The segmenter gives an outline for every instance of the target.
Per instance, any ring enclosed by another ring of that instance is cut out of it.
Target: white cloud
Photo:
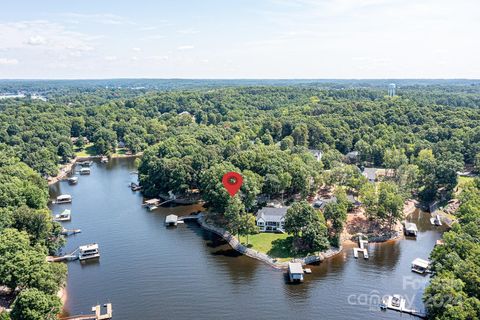
[[[44,37],[40,36],[32,36],[28,39],[27,43],[31,45],[42,45],[46,44],[46,39]]]
[[[18,60],[16,59],[0,58],[0,65],[14,65],[18,64]]]
[[[0,23],[0,49],[15,49],[34,50],[31,46],[46,46],[49,50],[56,51],[92,51],[94,47],[92,42],[97,39],[94,37],[90,37],[82,33],[69,31],[64,26],[57,23],[41,20],[34,20],[30,21],[24,21],[8,23]]]
[[[108,61],[113,61],[117,60],[117,57],[115,56],[105,56],[104,59]]]
[[[192,45],[183,45],[178,47],[177,46],[177,50],[189,50],[194,49],[194,46]]]
[[[138,47],[135,47],[131,49],[136,52],[140,52],[141,50],[142,49]]]

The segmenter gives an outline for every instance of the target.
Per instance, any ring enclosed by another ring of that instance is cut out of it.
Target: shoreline
[[[77,156],[67,163],[61,166],[57,175],[53,177],[49,177],[47,181],[48,186],[52,185],[62,180],[70,174],[74,166],[78,161],[82,161],[99,159],[103,157],[100,155],[93,156]],[[133,158],[143,156],[143,151],[138,153],[129,155],[121,154],[115,154],[109,157],[110,159],[125,158]]]
[[[263,262],[276,269],[282,270],[288,268],[288,261],[280,262],[264,253],[248,248],[240,243],[238,239],[227,231],[219,227],[217,227],[208,223],[204,214],[199,214],[199,215],[196,221],[203,229],[216,234],[225,240],[231,248],[244,255]],[[293,259],[293,261],[302,263],[302,265],[310,264],[323,261],[336,255],[342,252],[343,249],[341,245],[339,248],[331,248],[317,256],[307,256],[303,258],[299,258]]]
[[[288,268],[288,261],[279,262],[275,259],[266,254],[242,245],[238,239],[227,231],[221,228],[208,223],[205,215],[201,213],[196,221],[203,229],[216,234],[226,241],[230,247],[241,254],[260,261],[276,269],[284,269]],[[301,258],[295,258],[291,261],[300,262],[304,265],[321,262],[336,255],[341,253],[345,247],[347,247],[356,243],[350,238],[346,239],[343,239],[339,248],[332,247],[326,251],[321,253],[317,256],[308,256]],[[374,243],[382,243],[392,241],[398,241],[403,239],[401,230],[397,230],[390,235],[392,236],[369,239],[369,242]],[[419,208],[419,202],[413,199],[409,199],[405,202],[403,211],[405,219]],[[396,229],[403,225],[399,222]]]

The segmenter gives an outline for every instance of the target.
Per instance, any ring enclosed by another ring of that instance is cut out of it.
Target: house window
[[[268,221],[267,224],[267,226],[277,226],[277,222]]]

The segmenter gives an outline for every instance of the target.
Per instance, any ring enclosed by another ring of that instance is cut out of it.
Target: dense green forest
[[[459,218],[459,223],[454,224],[452,230],[443,235],[444,244],[435,247],[431,255],[434,273],[432,280],[424,295],[424,300],[429,312],[430,318],[441,320],[454,319],[463,320],[480,318],[480,189],[480,178],[469,183],[463,191],[461,197],[462,203],[457,214]]]
[[[255,227],[252,215],[265,199],[303,200],[316,193],[320,185],[336,186],[337,204],[329,204],[321,215],[306,202],[297,201],[287,213],[286,230],[293,235],[294,245],[300,251],[323,251],[330,245],[338,245],[338,236],[344,225],[348,208],[347,193],[360,196],[370,218],[391,226],[400,219],[404,198],[418,198],[426,203],[453,195],[457,182],[457,171],[469,170],[480,171],[480,85],[462,82],[449,84],[405,82],[398,96],[388,97],[379,83],[364,85],[352,82],[326,82],[321,85],[310,82],[255,85],[244,81],[230,87],[228,80],[220,85],[211,82],[175,85],[142,85],[142,81],[129,84],[142,87],[133,89],[112,80],[108,89],[103,82],[89,86],[84,83],[58,85],[54,83],[20,83],[27,90],[45,93],[47,102],[28,98],[0,100],[0,261],[0,279],[10,288],[16,290],[12,319],[42,319],[23,315],[28,312],[46,315],[45,309],[58,310],[58,302],[52,295],[65,279],[64,266],[46,264],[44,256],[63,245],[58,226],[49,219],[45,178],[56,175],[60,166],[83,152],[105,155],[115,154],[121,146],[134,153],[144,152],[139,165],[139,179],[147,198],[172,192],[179,197],[188,197],[199,192],[218,221],[235,234],[253,234]],[[452,258],[436,249],[433,256],[436,261],[434,282],[457,277],[465,284],[459,291],[464,298],[478,296],[474,274],[442,269],[443,260]],[[467,213],[462,213],[461,222],[447,236],[454,242],[465,237],[478,244],[478,237]],[[239,196],[231,198],[221,184],[221,177],[227,171],[241,172],[245,179]],[[361,173],[362,167],[383,167],[393,174],[374,189]],[[21,261],[40,273],[49,268],[59,269],[47,273],[56,277],[40,282],[34,277],[25,280],[20,262],[12,264],[6,261]],[[466,265],[477,264],[472,246],[465,244],[459,257]],[[478,191],[465,191],[463,208],[478,200]],[[469,299],[469,315],[478,310],[478,300]],[[437,318],[446,311],[432,308],[430,313]],[[8,83],[3,91],[12,91],[18,83]],[[316,159],[314,149],[322,152],[321,160]],[[452,244],[451,253],[461,250]],[[430,290],[432,295],[444,294]]]
[[[13,300],[12,309],[10,315],[12,319],[55,319],[60,310],[61,306],[57,293],[66,280],[66,266],[62,264],[53,264],[46,261],[46,255],[54,252],[65,242],[60,234],[61,226],[57,223],[52,221],[50,213],[46,207],[48,198],[46,181],[24,163],[20,162],[10,150],[0,145],[0,285],[8,287],[9,299]]]

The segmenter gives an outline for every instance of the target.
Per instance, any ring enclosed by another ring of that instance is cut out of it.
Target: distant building
[[[307,150],[314,156],[317,161],[321,161],[322,157],[323,154],[321,150],[311,149]]]
[[[390,85],[389,83],[388,90],[388,94],[391,98],[392,97],[396,95],[396,84],[392,83]]]
[[[357,163],[359,159],[360,153],[357,151],[351,151],[345,155],[346,161],[346,162],[351,163]]]

